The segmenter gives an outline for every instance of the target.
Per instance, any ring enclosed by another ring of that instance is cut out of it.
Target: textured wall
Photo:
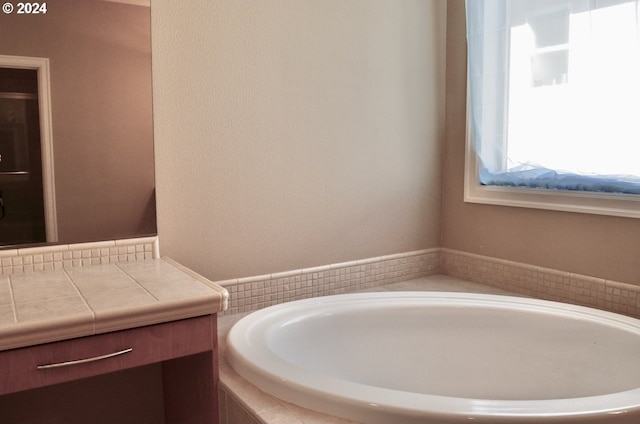
[[[443,163],[443,200],[442,243],[443,247],[566,271],[640,285],[640,220],[636,219],[499,206],[468,204],[463,202],[464,151],[465,141],[466,58],[464,0],[449,0],[447,22],[447,103],[445,159]]]
[[[174,0],[153,0],[152,11],[153,76],[158,218],[162,254],[173,257],[212,279],[235,278],[434,247],[440,245],[441,149],[444,133],[444,89],[446,1],[413,0],[267,0],[186,2]]]

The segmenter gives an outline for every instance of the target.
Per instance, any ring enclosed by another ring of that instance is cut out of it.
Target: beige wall
[[[184,2],[175,0],[154,0],[152,7],[154,103],[158,220],[162,254],[173,257],[212,279],[236,278],[440,246],[441,150],[444,134],[445,1],[397,0],[275,0]]]
[[[635,219],[497,206],[468,204],[463,203],[463,185],[465,130],[466,61],[464,0],[449,0],[447,23],[446,143],[443,167],[443,202],[442,243],[444,247],[515,261],[640,285],[640,220]]]
[[[50,58],[52,127],[59,241],[66,243],[120,238],[155,232],[155,220],[152,197],[154,188],[151,66],[150,57],[150,20],[148,8],[109,2],[78,0],[58,0],[48,3],[47,15],[25,15],[0,13],[0,54]]]

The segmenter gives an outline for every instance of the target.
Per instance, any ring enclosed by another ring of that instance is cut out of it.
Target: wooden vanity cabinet
[[[218,423],[217,387],[218,381],[217,346],[217,317],[213,314],[198,317],[96,335],[15,349],[0,351],[0,395],[47,386],[161,362],[163,389],[165,424]]]

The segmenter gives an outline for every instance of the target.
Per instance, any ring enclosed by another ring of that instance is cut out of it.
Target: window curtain
[[[466,0],[468,57],[469,115],[472,144],[478,158],[479,182],[485,185],[564,190],[640,194],[640,57],[640,0],[560,0],[553,2],[533,2],[529,0]]]

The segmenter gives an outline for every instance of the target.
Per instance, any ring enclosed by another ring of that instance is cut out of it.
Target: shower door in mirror
[[[39,113],[37,71],[32,69],[0,68],[0,246],[17,244],[46,242],[46,235],[43,189]]]

